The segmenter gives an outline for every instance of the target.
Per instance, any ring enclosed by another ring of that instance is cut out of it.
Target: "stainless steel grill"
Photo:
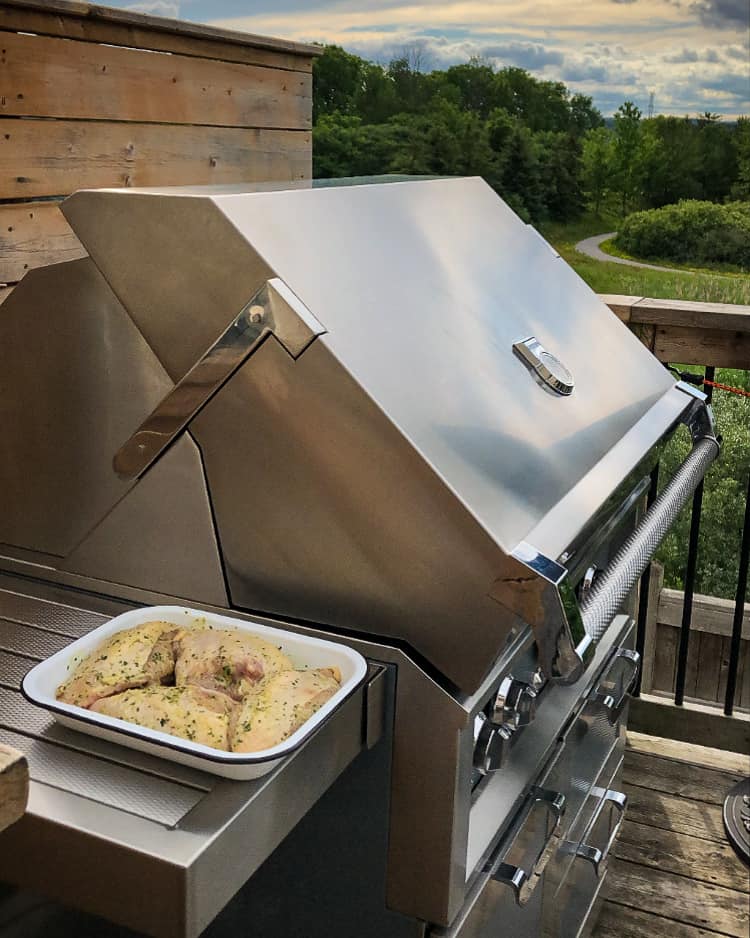
[[[270,938],[306,922],[307,935],[490,936],[500,923],[514,935],[573,937],[583,928],[600,888],[625,802],[618,791],[627,702],[638,668],[628,613],[637,577],[719,449],[702,396],[675,382],[544,241],[477,179],[239,188],[78,192],[63,208],[90,257],[31,272],[4,305],[0,325],[0,428],[13,459],[0,461],[0,535],[5,583],[0,583],[0,737],[27,751],[34,780],[28,816],[3,836],[0,875],[156,936],[196,936],[219,912],[212,934],[231,934],[236,915],[252,915]],[[372,661],[370,680],[298,752],[256,784],[225,782],[59,728],[20,697],[16,685],[25,668],[129,605],[173,600],[347,641]],[[680,423],[693,435],[694,451],[646,517],[640,518],[641,497],[661,448]],[[351,831],[362,831],[362,851],[352,854]],[[370,891],[344,885],[354,874]]]

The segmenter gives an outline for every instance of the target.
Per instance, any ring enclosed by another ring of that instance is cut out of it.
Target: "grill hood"
[[[532,618],[509,592],[526,574],[554,584],[565,577],[566,554],[612,506],[613,493],[644,466],[644,459],[693,404],[692,399],[533,228],[524,224],[482,180],[468,178],[291,187],[80,191],[65,202],[63,211],[92,258],[59,266],[61,282],[75,281],[67,306],[96,290],[136,334],[137,386],[149,388],[118,425],[117,404],[109,394],[108,440],[87,484],[102,495],[93,508],[73,499],[87,519],[75,535],[59,520],[54,538],[22,544],[24,487],[16,478],[3,541],[58,556],[65,568],[153,589],[147,572],[123,574],[130,526],[127,504],[147,501],[154,524],[160,523],[159,499],[144,493],[179,445],[198,447],[229,604],[392,638],[406,644],[460,689],[473,690],[522,619]],[[42,315],[32,282],[8,301],[18,320]],[[102,333],[94,355],[107,360],[109,375],[119,370],[118,351]],[[59,461],[68,433],[60,444],[37,443],[34,458]],[[209,596],[188,576],[181,594],[213,602]],[[58,493],[44,509],[51,516],[71,508]],[[555,389],[542,381],[546,369],[574,388]],[[72,400],[60,405],[63,423],[73,421]],[[25,382],[9,353],[10,381]]]

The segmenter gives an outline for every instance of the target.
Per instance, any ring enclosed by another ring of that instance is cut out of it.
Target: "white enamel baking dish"
[[[57,721],[70,728],[231,779],[248,780],[265,775],[282,759],[302,744],[317,728],[364,680],[367,672],[367,663],[360,654],[344,645],[255,623],[177,606],[152,606],[129,611],[110,620],[31,669],[22,680],[21,690],[30,702],[51,712]],[[56,690],[71,674],[76,664],[114,633],[154,620],[183,625],[201,622],[217,628],[230,628],[256,635],[279,646],[297,668],[339,667],[342,676],[341,687],[321,708],[292,735],[277,746],[250,754],[224,752],[171,735],[58,701],[55,696]]]

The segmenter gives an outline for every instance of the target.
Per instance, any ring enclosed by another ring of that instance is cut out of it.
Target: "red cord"
[[[709,385],[715,388],[750,398],[750,392],[740,388],[730,386],[709,380],[704,378],[702,383],[705,385]]]

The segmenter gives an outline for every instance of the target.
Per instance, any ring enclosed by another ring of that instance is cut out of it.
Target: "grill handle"
[[[711,434],[696,440],[691,452],[649,510],[580,603],[580,612],[588,639],[597,642],[606,630],[629,592],[645,570],[650,560],[686,502],[698,486],[708,469],[719,453],[719,444]]]

